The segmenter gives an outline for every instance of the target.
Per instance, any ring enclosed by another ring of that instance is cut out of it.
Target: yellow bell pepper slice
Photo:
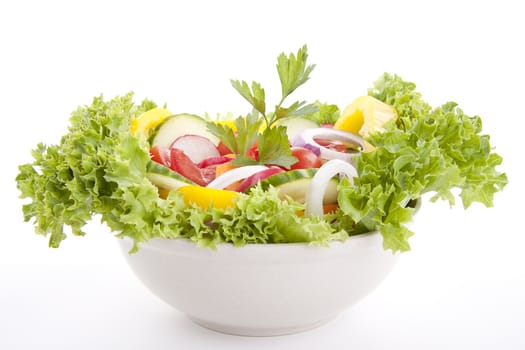
[[[361,96],[356,99],[349,105],[345,109],[334,125],[334,128],[358,134],[364,137],[368,136],[372,132],[384,132],[384,124],[390,120],[399,118],[398,117],[396,110],[391,106],[371,96]]]
[[[151,129],[155,128],[165,120],[169,116],[173,114],[170,111],[164,108],[154,108],[145,112],[131,122],[131,131],[133,135],[137,135],[141,137],[147,137]]]
[[[191,185],[180,187],[177,191],[181,193],[186,204],[190,205],[194,204],[204,209],[212,207],[221,209],[225,209],[234,206],[235,200],[239,197],[239,193],[234,191],[216,189]]]

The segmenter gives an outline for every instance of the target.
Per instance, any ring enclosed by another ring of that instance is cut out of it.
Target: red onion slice
[[[350,153],[340,152],[330,149],[319,144],[315,140],[315,138],[328,140],[331,141],[340,141],[350,143],[361,148],[365,148],[365,143],[362,137],[355,134],[339,130],[327,128],[315,128],[311,129],[308,129],[302,132],[294,142],[296,144],[310,145],[320,150],[320,157],[324,159],[339,159],[347,162],[351,162],[356,153]]]

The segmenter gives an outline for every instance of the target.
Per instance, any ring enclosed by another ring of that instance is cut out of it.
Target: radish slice
[[[197,164],[206,159],[212,157],[217,157],[221,155],[215,145],[207,138],[202,136],[196,135],[184,135],[179,137],[171,144],[170,148],[176,148],[181,150],[191,159],[193,163]]]
[[[323,200],[328,184],[333,177],[338,174],[348,177],[353,185],[353,178],[358,176],[357,172],[354,166],[347,162],[337,159],[332,159],[324,164],[316,173],[312,179],[306,192],[305,201],[305,212],[306,216],[323,216]]]
[[[261,171],[254,174],[247,178],[240,184],[236,190],[239,192],[243,192],[249,188],[262,180],[279,173],[285,172],[286,171],[278,167],[271,167],[269,168]]]
[[[365,145],[363,138],[355,134],[339,130],[327,128],[315,128],[311,129],[308,129],[302,132],[295,141],[294,144],[304,144],[311,145],[320,150],[320,157],[324,159],[339,159],[347,162],[351,162],[356,153],[351,153],[339,152],[325,147],[317,143],[314,138],[330,140],[331,141],[340,141],[350,143],[360,147],[364,149]]]
[[[261,165],[255,165],[251,166],[247,166],[236,168],[226,172],[213,180],[206,187],[218,189],[223,189],[228,186],[238,181],[249,177],[253,175],[258,172],[268,169],[268,167]]]

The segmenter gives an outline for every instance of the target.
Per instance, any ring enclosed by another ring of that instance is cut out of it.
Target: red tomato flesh
[[[206,179],[201,171],[198,166],[194,164],[191,160],[182,150],[175,148],[171,148],[171,169],[190,180],[201,186],[206,186],[211,180]]]
[[[233,153],[234,152],[227,147],[221,140],[217,146],[217,148],[221,156],[222,156]]]
[[[317,168],[321,167],[322,163],[321,158],[317,156],[314,152],[306,148],[300,147],[291,147],[292,155],[299,160],[291,166],[291,170],[300,169]]]
[[[170,149],[166,148],[157,146],[153,146],[150,150],[150,155],[152,160],[158,163],[167,167],[170,167],[171,161]]]

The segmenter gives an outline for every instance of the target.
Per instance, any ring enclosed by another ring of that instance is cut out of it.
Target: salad
[[[295,53],[278,55],[277,70],[281,85],[281,98],[272,109],[265,99],[265,90],[259,83],[233,80],[232,85],[251,106],[251,112],[236,118],[215,120],[190,114],[172,112],[148,99],[135,104],[132,92],[106,101],[102,96],[95,97],[91,105],[81,106],[71,114],[69,130],[56,145],[38,144],[32,153],[35,161],[20,166],[16,182],[22,198],[29,199],[23,206],[24,220],[33,222],[37,234],[48,236],[50,247],[58,247],[68,234],[84,235],[83,227],[91,219],[98,218],[120,237],[129,237],[135,242],[132,252],[136,252],[141,244],[153,238],[188,238],[200,246],[213,248],[219,243],[231,243],[235,245],[300,242],[322,245],[354,235],[377,230],[382,234],[384,248],[395,252],[410,250],[408,239],[413,233],[405,226],[412,218],[415,203],[424,193],[433,193],[432,200],[443,199],[455,205],[457,190],[465,209],[476,201],[492,207],[494,194],[503,189],[507,182],[506,175],[495,168],[503,161],[491,146],[489,136],[482,134],[481,118],[466,115],[453,101],[434,108],[424,101],[414,84],[392,74],[384,73],[363,96],[358,97],[344,109],[329,103],[300,101],[288,103],[291,94],[308,80],[315,66],[307,64],[307,46]]]

